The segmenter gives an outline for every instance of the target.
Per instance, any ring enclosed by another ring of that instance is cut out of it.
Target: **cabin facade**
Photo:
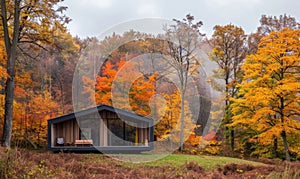
[[[153,130],[153,120],[150,118],[144,117],[131,112],[115,108],[105,105],[101,105],[93,108],[74,113],[48,120],[48,149],[52,151],[94,151],[111,152],[118,151],[116,152],[127,151],[148,151],[153,149],[153,141],[154,137]]]

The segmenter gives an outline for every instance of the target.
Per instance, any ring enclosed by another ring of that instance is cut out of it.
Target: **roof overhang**
[[[121,119],[122,118],[124,120],[135,121],[148,122],[152,122],[153,120],[152,118],[144,117],[146,116],[139,115],[133,112],[122,109],[116,108],[103,104],[96,107],[84,110],[74,113],[69,114],[51,119],[48,120],[48,123],[58,123],[73,119],[79,118],[90,114],[97,113],[97,112],[105,110],[117,113]],[[99,114],[99,119],[101,118]]]

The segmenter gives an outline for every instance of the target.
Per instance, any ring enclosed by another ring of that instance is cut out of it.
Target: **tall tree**
[[[290,147],[287,138],[287,134],[300,134],[300,123],[297,119],[300,114],[300,98],[299,94],[300,90],[300,84],[299,80],[300,76],[300,30],[293,30],[285,27],[281,32],[272,32],[269,36],[262,38],[257,53],[253,55],[248,56],[242,68],[244,69],[245,74],[239,94],[241,98],[234,101],[232,112],[234,113],[233,122],[233,126],[249,126],[258,132],[257,136],[260,143],[267,143],[278,137],[282,138],[286,160],[290,161]]]
[[[7,71],[5,67],[6,65],[6,55],[4,47],[4,42],[2,38],[0,38],[0,82],[1,80],[0,85],[0,131],[3,127],[4,111],[4,101],[5,97],[4,92],[4,82],[6,81],[7,75]],[[1,21],[0,24],[1,26]],[[0,136],[1,138],[1,134]]]
[[[168,62],[176,71],[176,73],[179,78],[179,85],[181,97],[181,103],[180,132],[180,149],[182,152],[184,147],[183,145],[184,139],[185,119],[184,121],[185,113],[184,115],[185,105],[185,96],[188,80],[192,73],[193,69],[195,69],[199,66],[199,62],[195,59],[196,51],[199,47],[200,37],[205,36],[199,32],[199,28],[203,25],[202,21],[194,22],[194,16],[188,15],[182,20],[178,20],[174,19],[177,25],[173,25],[166,29],[166,39],[168,40],[167,51],[171,58]]]
[[[7,148],[10,148],[12,130],[13,112],[13,106],[15,82],[15,66],[18,55],[18,50],[23,53],[30,56],[31,55],[27,53],[19,46],[25,43],[28,43],[39,48],[43,48],[42,43],[52,43],[51,40],[52,32],[56,27],[63,25],[59,22],[66,22],[69,20],[65,16],[57,14],[59,10],[61,12],[66,8],[57,6],[60,1],[61,0],[53,1],[16,0],[12,1],[1,0],[1,17],[3,28],[1,29],[3,34],[7,58],[7,70],[8,76],[5,87],[5,115],[4,120],[3,135],[2,139],[3,141],[2,145]]]
[[[283,14],[285,15],[281,15],[278,17],[276,16],[272,16],[262,15],[260,21],[260,25],[257,29],[255,33],[251,33],[248,37],[247,41],[248,43],[248,54],[254,54],[258,51],[260,41],[263,37],[268,36],[271,32],[275,31],[276,32],[280,31],[284,28],[299,29],[300,27],[300,23],[293,17],[289,15]],[[274,156],[278,156],[276,151],[278,142],[276,137],[274,137],[273,147],[274,149],[273,154],[274,152]]]
[[[73,112],[72,105],[72,85],[73,75],[80,55],[79,50],[80,46],[70,34],[65,30],[61,30],[59,29],[55,31],[54,40],[55,46],[53,47],[49,46],[50,55],[49,57],[49,52],[45,52],[48,56],[48,60],[41,60],[40,64],[43,68],[39,68],[42,75],[48,77],[47,82],[51,95],[55,100],[60,102],[61,106],[61,113],[68,113]]]
[[[241,65],[245,57],[245,44],[246,36],[242,28],[229,24],[230,25],[220,26],[218,25],[214,27],[214,32],[211,41],[213,48],[212,52],[210,54],[210,59],[218,64],[218,69],[214,71],[214,77],[224,80],[225,84],[225,88],[224,92],[226,96],[225,103],[225,114],[223,124],[224,126],[229,123],[231,123],[230,105],[230,101],[229,99],[236,96],[238,90],[237,85],[241,80]],[[225,127],[226,139],[230,142],[231,150],[234,151],[234,130],[227,127]]]
[[[287,27],[293,29],[299,29],[300,27],[300,23],[297,22],[295,18],[285,14],[284,15],[280,15],[279,17],[274,16],[270,16],[262,15],[261,19],[260,20],[260,26],[258,27],[257,28],[256,32],[249,35],[248,38],[248,53],[252,54],[256,53],[258,49],[258,45],[260,42],[261,38],[267,36],[272,32],[274,31],[277,32]]]
[[[180,136],[182,132],[181,127],[181,123],[180,119],[181,113],[181,95],[180,91],[176,88],[173,90],[171,94],[164,93],[166,94],[162,94],[165,100],[165,104],[158,103],[158,105],[163,105],[159,107],[158,113],[160,113],[160,110],[163,110],[164,114],[160,114],[161,118],[159,122],[155,125],[155,129],[154,132],[155,134],[159,139],[168,138],[177,143],[180,142]],[[184,118],[186,127],[185,127],[183,132],[184,134],[184,138],[188,138],[193,132],[193,131],[197,126],[194,121],[192,117],[192,113],[190,109],[190,107],[187,101],[185,101],[185,116]]]

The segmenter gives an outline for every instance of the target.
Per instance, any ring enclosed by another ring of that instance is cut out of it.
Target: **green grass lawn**
[[[256,162],[235,158],[226,157],[212,156],[199,156],[193,155],[175,154],[171,154],[164,157],[158,154],[154,155],[140,155],[128,154],[118,155],[116,154],[115,156],[119,157],[127,161],[129,161],[128,159],[132,160],[134,162],[139,161],[143,161],[143,159],[148,160],[153,160],[153,161],[147,162],[134,163],[130,162],[125,162],[115,160],[113,161],[110,159],[103,156],[105,155],[93,154],[89,154],[87,158],[89,160],[100,161],[102,163],[111,162],[115,162],[120,165],[135,168],[140,166],[147,167],[151,167],[168,166],[177,167],[185,164],[191,162],[195,162],[197,163],[207,171],[214,169],[218,165],[222,166],[230,163],[243,164],[250,164],[255,166],[260,165],[265,165],[262,163]],[[161,159],[155,160],[152,159],[159,158]],[[102,158],[101,160],[98,157]],[[103,158],[106,158],[106,159],[103,160]]]
[[[222,166],[230,163],[245,164],[260,165],[264,165],[261,163],[250,161],[234,158],[225,157],[207,156],[184,155],[176,154],[172,154],[162,159],[155,161],[147,163],[146,164],[146,165],[151,166],[160,166],[164,165],[179,166],[193,161],[197,163],[202,167],[209,170],[214,169],[217,165],[221,165]]]

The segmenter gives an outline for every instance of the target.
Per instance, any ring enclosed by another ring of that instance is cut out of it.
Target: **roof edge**
[[[92,108],[86,109],[73,113],[68,114],[53,118],[48,120],[48,122],[52,123],[57,122],[62,122],[71,119],[81,116],[90,114],[97,111],[107,110],[113,112],[117,112],[115,113],[123,115],[125,116],[134,118],[139,120],[146,121],[152,121],[153,119],[148,117],[137,114],[131,111],[113,107],[108,105],[102,104]]]

